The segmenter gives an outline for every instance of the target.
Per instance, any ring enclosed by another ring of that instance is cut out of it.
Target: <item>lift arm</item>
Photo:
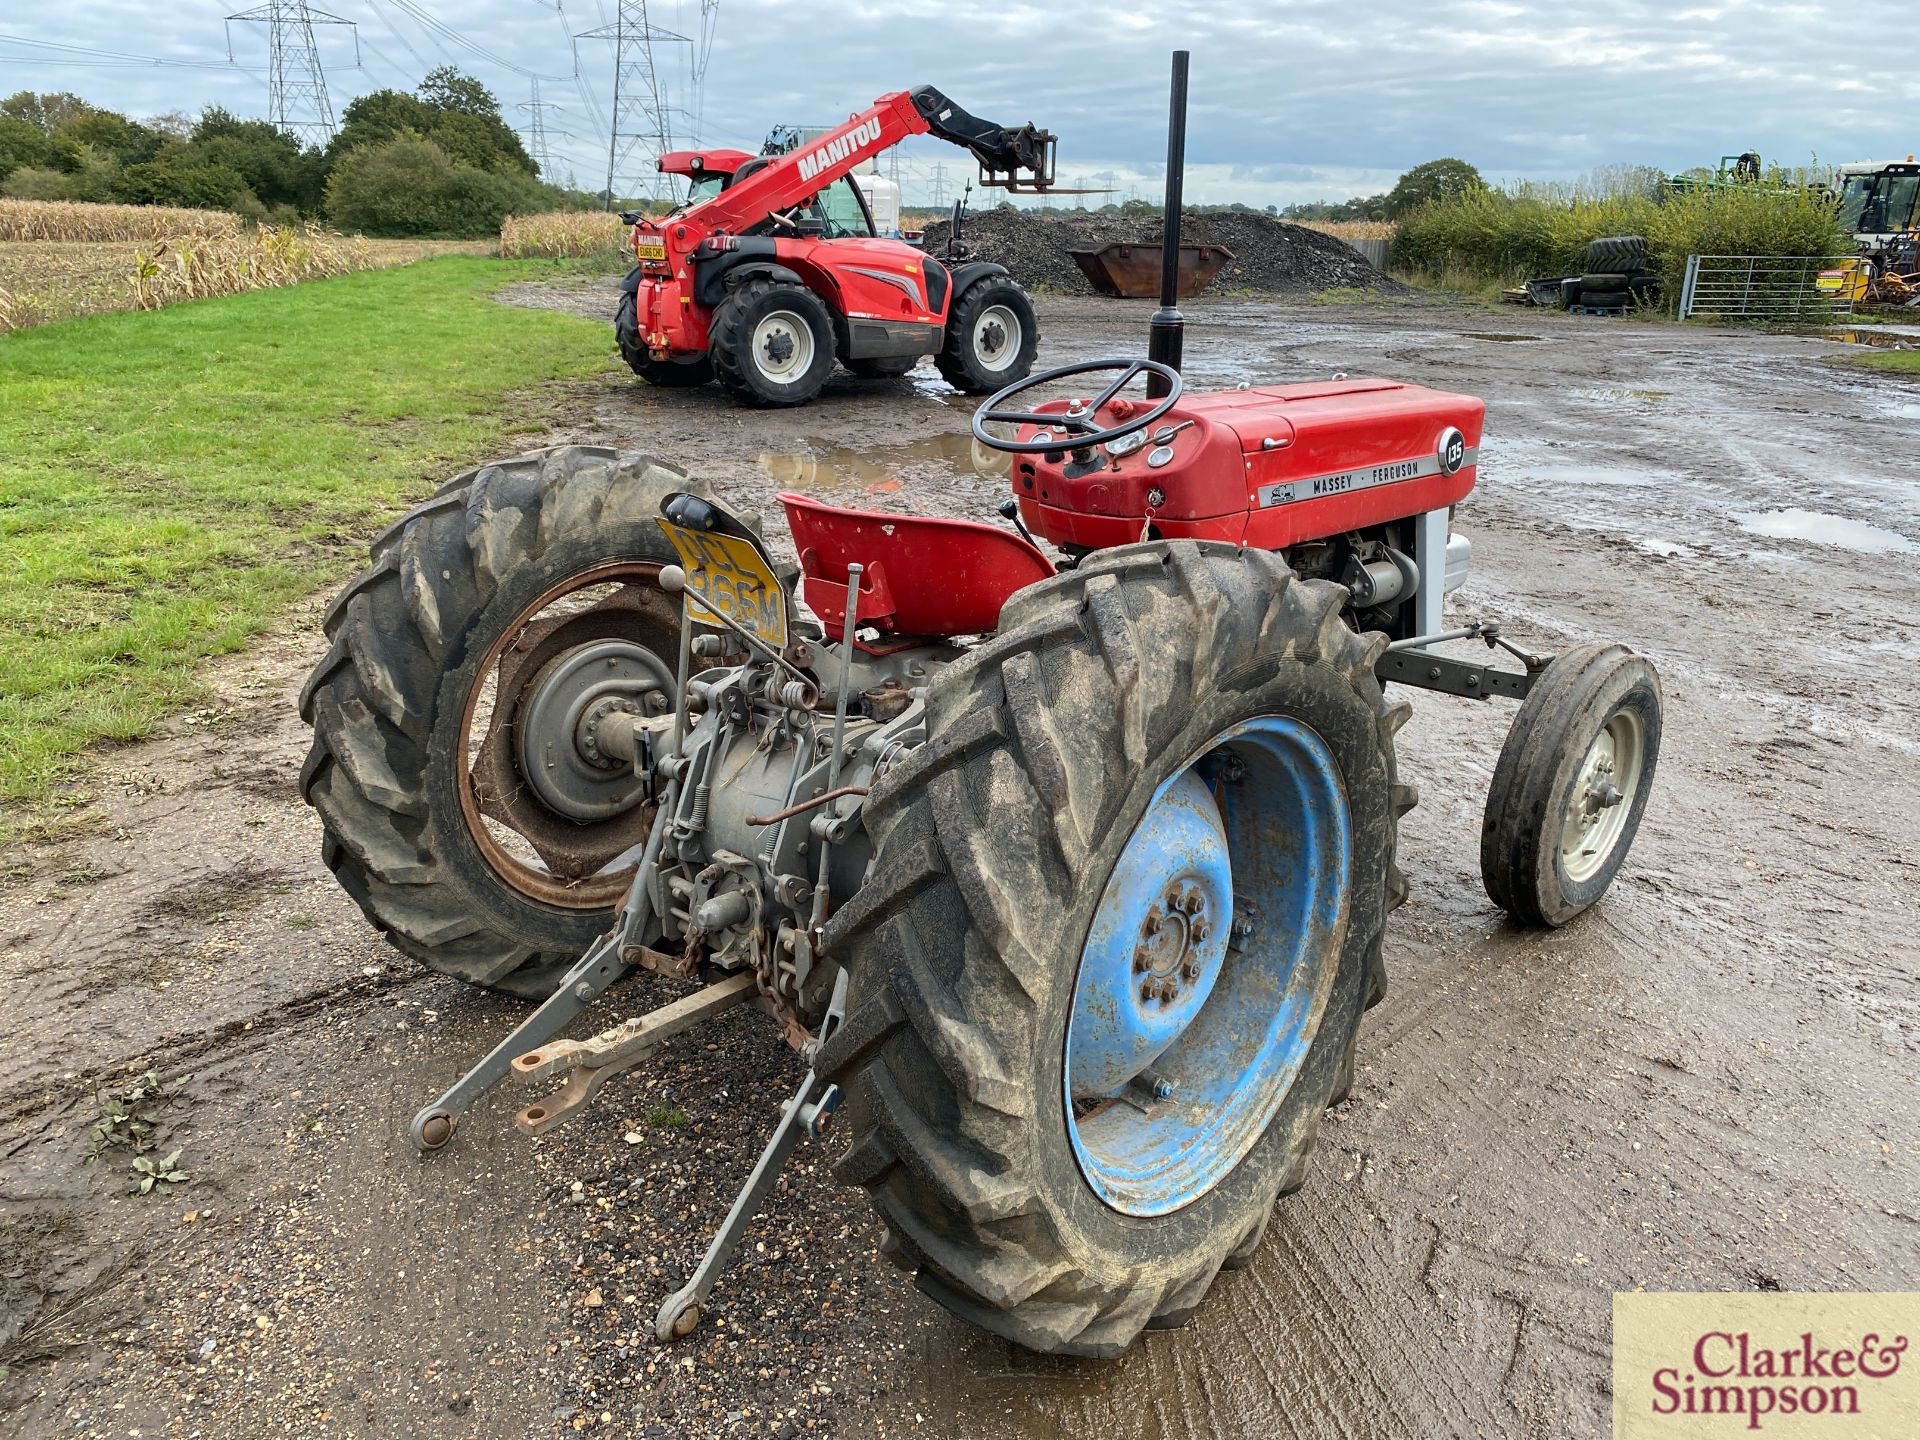
[[[775,158],[704,203],[671,218],[696,236],[722,231],[738,233],[798,204],[906,138],[930,133],[969,150],[980,163],[982,184],[1032,194],[1051,188],[1056,137],[1033,126],[1001,128],[968,113],[930,85],[887,95],[821,138]]]

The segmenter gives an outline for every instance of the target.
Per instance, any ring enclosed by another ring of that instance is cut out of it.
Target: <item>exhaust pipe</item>
[[[1179,49],[1173,55],[1163,227],[1160,304],[1150,323],[1148,358],[1180,371],[1182,361],[1184,318],[1176,306],[1178,292],[1189,52]],[[1169,388],[1165,381],[1150,373],[1148,377],[1148,398],[1160,398]]]

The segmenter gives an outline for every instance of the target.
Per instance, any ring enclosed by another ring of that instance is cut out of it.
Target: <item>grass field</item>
[[[166,711],[196,696],[195,662],[239,647],[286,603],[363,564],[365,540],[398,508],[427,496],[448,473],[540,428],[544,388],[605,370],[611,345],[608,328],[573,316],[498,305],[487,296],[523,269],[507,261],[455,257],[137,314],[82,319],[0,337],[0,836],[19,827],[96,740],[140,737]]]
[[[1860,352],[1837,357],[1841,362],[1858,368],[1887,373],[1920,377],[1920,350],[1870,350],[1864,349]]]
[[[0,333],[91,315],[134,309],[139,303],[135,282],[138,252],[143,249],[158,255],[163,277],[174,262],[172,250],[156,250],[153,242],[123,240],[0,240]],[[375,267],[395,266],[437,255],[490,253],[494,248],[492,241],[476,241],[362,240],[369,263]]]

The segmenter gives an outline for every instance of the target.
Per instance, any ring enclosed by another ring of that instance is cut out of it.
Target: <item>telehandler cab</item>
[[[1032,126],[1001,128],[968,114],[931,86],[886,95],[836,129],[791,150],[751,157],[739,150],[679,151],[660,157],[659,168],[693,182],[687,202],[662,218],[627,212],[636,264],[625,280],[614,323],[622,355],[637,375],[657,386],[693,386],[717,379],[741,402],[757,406],[798,406],[815,398],[838,362],[865,379],[903,376],[929,354],[948,383],[964,393],[983,394],[1029,374],[1039,334],[1031,299],[1000,264],[931,257],[903,241],[876,236],[865,199],[851,177],[857,166],[914,135],[932,134],[969,150],[979,160],[981,184],[1024,194],[1053,190],[1055,137]]]
[[[316,735],[302,786],[324,821],[326,862],[393,944],[431,967],[544,1002],[413,1122],[416,1144],[439,1151],[477,1098],[505,1076],[565,1082],[517,1113],[535,1135],[581,1109],[607,1080],[704,1018],[745,1003],[765,1011],[808,1067],[703,1260],[655,1317],[661,1341],[689,1334],[743,1231],[802,1137],[845,1131],[836,1175],[867,1190],[886,1228],[884,1248],[939,1304],[1034,1350],[1105,1357],[1193,1315],[1219,1272],[1248,1262],[1279,1199],[1301,1185],[1322,1111],[1349,1093],[1361,1014],[1384,993],[1383,928],[1409,886],[1395,859],[1397,824],[1416,799],[1396,771],[1395,738],[1412,711],[1388,683],[1521,701],[1494,773],[1479,846],[1486,892],[1519,923],[1561,925],[1602,896],[1626,857],[1650,793],[1662,735],[1656,671],[1617,643],[1578,643],[1555,658],[1526,653],[1485,620],[1442,620],[1470,553],[1449,517],[1475,484],[1485,407],[1477,398],[1371,378],[1187,392],[1180,379],[1176,280],[1185,54],[1176,57],[1163,294],[1148,358],[1072,364],[1003,387],[973,417],[974,438],[1013,457],[1007,514],[1018,526],[849,509],[781,494],[799,569],[775,561],[755,516],[735,512],[698,479],[643,455],[566,446],[468,471],[374,542],[373,563],[326,616],[332,646],[301,698]],[[638,968],[686,985],[678,999],[581,1040],[561,1032],[618,978]],[[1519,659],[1515,670],[1435,648],[1472,636]]]

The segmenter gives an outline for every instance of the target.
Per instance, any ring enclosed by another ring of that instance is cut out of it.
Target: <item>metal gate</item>
[[[1678,316],[1683,320],[1696,316],[1751,320],[1821,320],[1851,312],[1855,287],[1847,282],[1846,261],[1805,257],[1691,255],[1687,261]]]

